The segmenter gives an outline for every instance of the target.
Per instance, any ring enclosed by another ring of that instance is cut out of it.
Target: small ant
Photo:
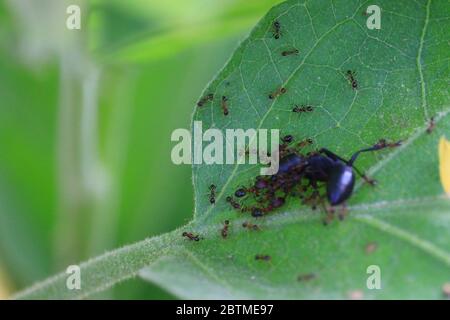
[[[279,39],[281,34],[281,25],[279,21],[277,20],[275,20],[273,24],[273,35],[275,39]]]
[[[428,124],[428,128],[426,130],[427,134],[431,134],[434,129],[436,125],[434,118],[435,117],[431,117]]]
[[[185,237],[191,241],[199,241],[200,239],[198,235],[194,235],[193,233],[189,232],[184,232],[183,231],[182,236]]]
[[[370,254],[376,251],[378,247],[378,244],[375,242],[370,242],[366,244],[365,249],[366,254]]]
[[[278,89],[274,92],[270,94],[269,95],[269,99],[274,99],[283,94],[286,93],[287,89],[283,87],[282,87]]]
[[[271,256],[267,255],[263,255],[259,254],[255,256],[255,260],[265,261],[269,261],[271,260]]]
[[[289,143],[293,141],[293,136],[291,135],[288,135],[284,136],[281,140],[286,143]]]
[[[299,51],[298,49],[290,49],[292,50],[287,50],[282,52],[281,55],[284,56],[292,55],[296,55],[300,52]]]
[[[211,204],[215,204],[215,196],[216,186],[213,184],[211,184],[209,188],[210,191],[209,200]]]
[[[242,227],[246,228],[250,230],[254,230],[255,231],[260,230],[259,226],[255,224],[253,224],[249,222],[244,222],[242,225]]]
[[[300,148],[308,146],[314,143],[314,142],[311,138],[307,138],[307,139],[301,141],[297,143],[297,146]]]
[[[212,101],[214,97],[214,95],[213,94],[209,94],[199,100],[197,104],[198,107],[202,107],[203,105],[209,101]]]
[[[222,96],[221,102],[221,106],[223,111],[223,113],[226,117],[229,113],[229,112],[227,104],[228,98],[226,96]]]
[[[235,191],[235,196],[239,198],[243,197],[247,194],[247,190],[245,188],[241,188]]]
[[[301,282],[305,281],[309,281],[314,279],[316,278],[316,274],[312,273],[307,273],[309,274],[302,274],[297,277],[297,281]]]
[[[231,196],[228,196],[226,199],[227,202],[231,204],[231,206],[235,209],[241,209],[241,205],[234,200]]]
[[[354,71],[348,70],[347,69],[346,75],[347,73],[347,77],[352,86],[352,87],[354,90],[358,89],[358,84],[355,77],[356,77],[356,73]]]
[[[389,143],[385,140],[387,139],[380,139],[375,145],[374,147],[382,149],[383,148],[388,148],[386,147],[392,148],[401,146],[402,141],[401,140],[393,143]]]
[[[225,220],[224,223],[224,225],[221,231],[221,235],[223,239],[227,238],[228,234],[229,224],[230,224],[229,220]]]
[[[264,215],[263,211],[259,208],[252,208],[251,213],[252,216],[256,218],[262,217]]]
[[[313,111],[313,107],[309,105],[300,105],[302,106],[295,105],[295,106],[292,111],[295,113],[302,113],[311,112]]]

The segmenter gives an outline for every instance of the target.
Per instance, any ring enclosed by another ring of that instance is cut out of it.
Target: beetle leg
[[[365,174],[360,171],[357,167],[353,166],[352,166],[356,173],[367,183],[372,186],[375,186],[377,181],[376,180],[369,177]]]
[[[337,155],[331,151],[325,148],[321,148],[319,151],[319,153],[323,153],[330,158],[334,160],[340,160],[347,164],[348,164],[348,161]]]

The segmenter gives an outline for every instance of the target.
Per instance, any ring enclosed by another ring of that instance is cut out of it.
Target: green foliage
[[[193,120],[203,120],[203,128],[282,128],[282,134],[293,134],[296,139],[313,138],[315,147],[324,146],[345,157],[361,147],[372,145],[381,138],[405,141],[400,148],[361,156],[356,164],[379,182],[375,189],[359,181],[349,204],[349,215],[344,222],[335,221],[325,228],[321,223],[322,213],[312,211],[294,199],[281,209],[258,221],[261,231],[249,231],[241,227],[243,222],[251,219],[231,211],[224,198],[241,185],[250,183],[260,170],[255,165],[194,165],[193,172],[195,199],[194,220],[184,228],[106,254],[82,264],[83,289],[79,291],[67,291],[63,273],[21,293],[19,298],[79,298],[87,296],[137,274],[184,298],[347,298],[350,291],[361,290],[366,298],[439,298],[441,285],[450,278],[450,202],[443,197],[438,175],[437,143],[439,137],[450,130],[448,84],[450,72],[448,61],[449,46],[445,33],[449,26],[448,1],[381,1],[377,3],[382,9],[382,30],[368,30],[363,13],[368,4],[360,1],[320,1],[308,2],[293,0],[274,7],[257,25],[249,37],[241,44],[225,67],[204,91],[217,96],[213,103],[195,111]],[[368,265],[377,265],[381,268],[382,290],[368,290],[366,286]],[[294,104],[312,104],[315,108],[313,114],[299,115],[291,112]],[[211,206],[208,200],[208,187],[212,182],[218,186],[217,205]],[[199,242],[191,242],[181,238],[181,231],[192,231],[205,237]],[[345,75],[346,70],[357,71],[358,90],[353,90]],[[221,239],[220,230],[224,219],[231,219],[229,238]],[[223,116],[218,97],[228,96],[230,115]],[[287,87],[287,93],[274,100],[268,99],[268,94],[281,86]],[[281,38],[274,40],[272,23],[276,18],[281,24]],[[295,47],[300,51],[298,55],[283,57],[280,52]],[[309,281],[297,281],[298,275],[314,273],[315,278]],[[435,118],[436,128],[430,135],[426,130],[431,117]],[[255,261],[255,254],[269,254],[272,261]],[[373,243],[373,251],[366,248]]]

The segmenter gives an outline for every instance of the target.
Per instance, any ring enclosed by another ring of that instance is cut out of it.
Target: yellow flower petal
[[[439,164],[440,176],[441,182],[445,192],[450,196],[450,143],[445,137],[441,137],[439,144]]]

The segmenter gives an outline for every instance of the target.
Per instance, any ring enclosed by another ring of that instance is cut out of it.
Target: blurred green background
[[[189,128],[191,112],[203,88],[228,59],[234,49],[266,11],[280,0],[85,0],[1,0],[0,6],[0,298],[6,298],[15,292],[66,267],[114,248],[174,229],[190,220],[193,208],[193,195],[190,166],[174,166],[170,160],[171,132],[177,128]],[[96,297],[128,299],[174,298],[171,294],[135,278]],[[67,7],[74,3],[81,7],[82,30],[66,29]]]

